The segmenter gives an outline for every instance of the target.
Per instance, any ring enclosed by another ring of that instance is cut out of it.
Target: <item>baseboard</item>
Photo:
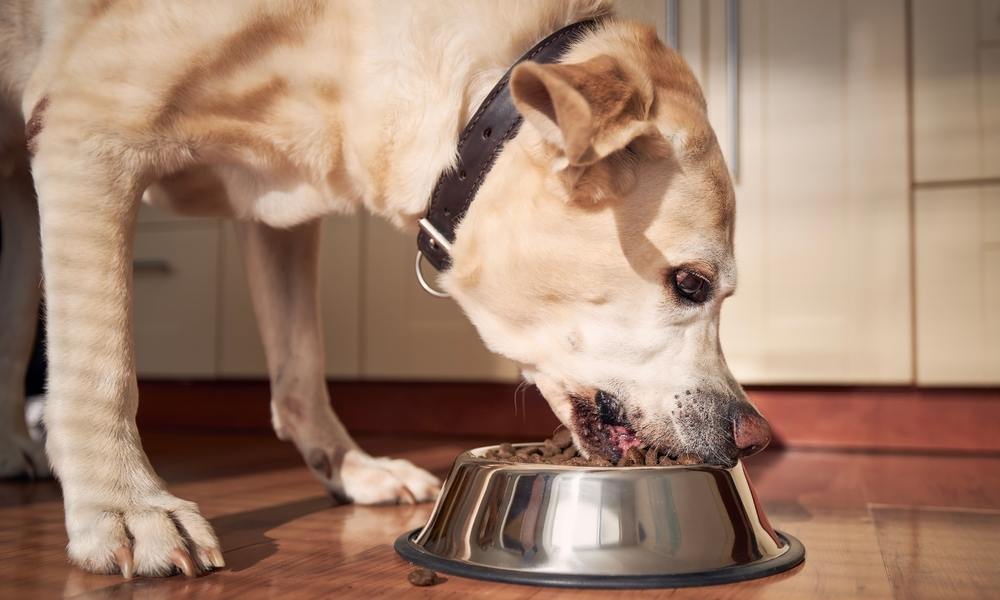
[[[919,451],[1000,452],[997,424],[1000,420],[1000,389],[936,389],[899,387],[750,387],[747,393],[772,424],[778,444],[788,447]],[[534,387],[519,389],[516,385],[489,383],[372,382],[333,381],[329,383],[334,408],[349,430],[364,433],[475,437],[480,436],[500,440],[537,439],[550,434],[558,423]],[[205,381],[201,382],[141,381],[140,427],[248,430],[265,430],[270,427],[268,383],[260,381]]]
[[[457,382],[441,383],[419,382],[372,382],[330,381],[329,386],[334,410],[349,430],[366,433],[394,433],[466,436],[510,436],[531,439],[549,435],[559,424],[536,388],[512,384]],[[198,428],[248,430],[270,428],[269,385],[261,381],[201,381],[195,382],[141,381],[139,385],[141,401],[138,418],[141,426],[164,428]]]

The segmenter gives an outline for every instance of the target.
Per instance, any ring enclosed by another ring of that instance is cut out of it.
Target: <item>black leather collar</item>
[[[589,20],[573,24],[559,30],[545,38],[520,58],[492,89],[464,129],[458,141],[456,166],[442,173],[434,189],[425,218],[421,219],[417,243],[419,251],[436,269],[442,272],[451,266],[450,248],[455,238],[455,230],[471,204],[483,180],[491,168],[505,143],[518,132],[522,118],[513,104],[508,84],[511,71],[520,61],[531,60],[541,63],[552,63],[558,61],[573,42],[596,25],[597,21]]]

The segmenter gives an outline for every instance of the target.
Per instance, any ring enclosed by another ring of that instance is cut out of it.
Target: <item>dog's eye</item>
[[[679,269],[674,274],[674,285],[680,295],[689,300],[696,303],[702,303],[706,301],[709,295],[710,289],[710,285],[707,279],[700,275],[692,271],[685,269]]]

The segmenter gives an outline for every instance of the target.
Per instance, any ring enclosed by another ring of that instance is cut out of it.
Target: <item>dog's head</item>
[[[615,21],[576,48],[562,64],[521,63],[511,75],[512,96],[525,121],[520,133],[507,144],[459,228],[452,253],[453,267],[441,281],[470,317],[488,346],[520,363],[526,379],[536,384],[583,451],[615,459],[630,447],[643,444],[674,453],[695,452],[711,463],[727,465],[767,443],[770,431],[730,373],[720,348],[718,332],[721,303],[736,287],[733,251],[734,196],[729,174],[707,117],[704,98],[691,71],[648,27]]]

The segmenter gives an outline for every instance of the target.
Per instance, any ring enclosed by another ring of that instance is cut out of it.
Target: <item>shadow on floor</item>
[[[277,552],[277,546],[273,538],[268,536],[267,532],[307,515],[331,508],[333,504],[329,497],[323,495],[258,509],[229,514],[210,520],[217,534],[224,543],[224,553],[228,570],[238,572],[251,567]]]
[[[45,480],[6,480],[0,481],[0,508],[4,508],[51,502],[62,502],[61,492],[58,483],[51,479]]]

